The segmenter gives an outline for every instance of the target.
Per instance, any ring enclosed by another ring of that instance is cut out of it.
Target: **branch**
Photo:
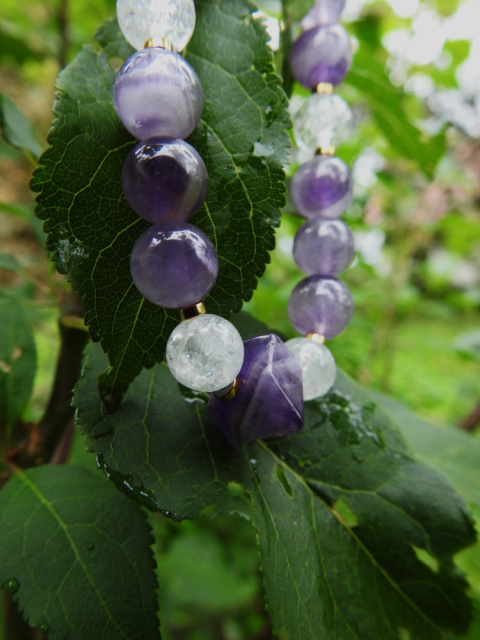
[[[29,425],[30,433],[14,460],[20,468],[25,469],[52,461],[53,455],[57,452],[54,460],[57,464],[65,461],[68,456],[69,448],[69,434],[71,435],[73,427],[74,410],[71,405],[72,399],[72,391],[80,376],[83,352],[89,338],[86,330],[70,326],[66,326],[60,321],[60,334],[61,344],[55,378],[49,402],[44,415],[38,425]],[[76,294],[70,294],[64,306],[68,306],[67,313],[80,316],[81,311],[80,302]]]
[[[473,432],[477,430],[480,426],[480,400],[472,411],[464,419],[460,421],[459,425],[460,429],[464,430],[468,432]]]

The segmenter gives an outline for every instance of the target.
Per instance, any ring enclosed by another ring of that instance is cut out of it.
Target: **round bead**
[[[296,338],[286,342],[285,345],[292,353],[302,369],[303,389],[303,396],[305,401],[311,400],[325,395],[331,388],[335,382],[336,374],[336,365],[333,356],[329,350],[325,345],[315,342],[307,338]]]
[[[143,141],[161,137],[186,138],[196,127],[200,119],[203,107],[203,92],[200,81],[194,70],[179,54],[159,48],[150,48],[133,54],[122,67],[117,75],[114,85],[114,106],[121,121],[127,130],[135,137]]]
[[[355,253],[354,238],[348,226],[342,220],[323,220],[319,218],[315,218],[303,224],[296,234],[293,252],[295,262],[301,271],[308,275],[321,275],[325,277],[336,276],[348,268],[352,261]]]
[[[235,379],[241,369],[244,357],[244,347],[243,342],[236,328],[229,322],[221,317],[210,314],[205,314],[180,323],[172,333],[167,344],[166,355],[167,363],[173,376],[182,384],[197,391],[208,392],[216,391],[224,388]]]
[[[328,83],[336,86],[344,79],[352,63],[352,50],[348,34],[342,26],[337,25],[315,27],[304,32],[293,44],[290,59],[292,72],[296,80],[309,89],[313,89],[320,83]]]
[[[193,147],[181,139],[162,139],[137,144],[127,157],[123,167],[122,184],[125,195],[132,208],[142,217],[154,223],[160,223],[164,221],[185,221],[198,211],[205,199],[208,183],[207,170],[201,157]]]
[[[303,29],[309,29],[316,26],[325,26],[335,24],[339,19],[344,9],[347,0],[316,0],[315,4],[306,16],[302,22]]]
[[[137,50],[142,50],[147,39],[152,38],[165,38],[172,44],[175,50],[180,51],[186,46],[192,36],[195,25],[195,8],[193,0],[117,0],[116,10],[120,28],[128,42]]]
[[[207,236],[199,229],[188,223],[169,222],[150,227],[141,235],[135,244],[131,255],[130,266],[133,281],[142,295],[155,304],[172,309],[179,309],[194,306],[206,296],[213,286],[218,274],[218,258],[215,248]]]
[[[335,219],[344,212],[351,202],[353,197],[353,182],[350,170],[344,162],[335,156],[318,155],[301,166],[295,174],[291,182],[290,194],[294,205],[299,213],[306,218],[319,217],[329,219]]]
[[[335,94],[329,95],[325,94],[313,93],[304,102],[294,117],[294,127],[296,140],[300,147],[313,153],[320,148],[337,147],[351,136],[353,129],[353,122],[352,111],[346,102],[339,96]]]
[[[342,332],[348,325],[353,315],[354,305],[351,294],[347,286],[340,280],[313,275],[304,279],[294,288],[288,302],[288,312],[290,320],[299,333],[306,335],[310,333],[317,333],[328,339],[333,338]]]

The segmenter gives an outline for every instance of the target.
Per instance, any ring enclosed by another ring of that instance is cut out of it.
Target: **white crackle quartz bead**
[[[196,391],[207,392],[217,391],[226,387],[237,377],[243,364],[244,354],[244,347],[242,339],[236,328],[229,322],[223,318],[212,314],[204,314],[180,323],[172,333],[167,343],[166,356],[167,363],[172,374],[181,384]]]
[[[299,364],[302,370],[303,382],[303,394],[305,402],[325,395],[331,388],[335,382],[336,374],[336,366],[334,358],[328,348],[324,345],[307,338],[295,338],[285,343]]]
[[[120,28],[128,42],[137,50],[143,49],[146,41],[150,38],[164,38],[170,42],[176,51],[182,51],[191,38],[195,27],[195,8],[193,0],[117,0],[116,10]]]
[[[304,102],[293,118],[295,135],[298,145],[308,151],[314,152],[321,148],[337,147],[351,136],[353,129],[353,122],[352,111],[346,102],[338,95],[312,93]]]

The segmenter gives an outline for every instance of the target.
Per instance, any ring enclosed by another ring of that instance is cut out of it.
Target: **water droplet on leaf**
[[[4,585],[7,591],[10,595],[13,595],[18,592],[20,586],[17,580],[13,579],[9,579]]]

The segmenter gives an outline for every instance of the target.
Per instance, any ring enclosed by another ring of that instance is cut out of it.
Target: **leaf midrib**
[[[355,534],[352,528],[348,526],[328,504],[316,493],[312,489],[301,476],[283,460],[276,455],[263,441],[256,442],[273,458],[277,465],[280,465],[295,477],[298,482],[302,484],[313,500],[315,498],[321,502],[324,507],[330,511],[344,529],[349,533],[356,543],[362,550],[375,568],[382,574],[387,581],[398,594],[437,634],[443,635],[441,631],[433,621],[425,615],[421,609],[402,591],[396,582],[392,579],[387,571],[377,562],[372,554]]]
[[[122,639],[129,640],[123,629],[119,626],[117,622],[114,618],[107,604],[100,594],[95,585],[94,581],[80,555],[77,547],[70,533],[66,524],[50,502],[46,498],[24,472],[19,471],[17,476],[47,510],[63,531],[71,547],[76,559],[83,571],[94,592],[95,592],[108,618],[115,626],[121,634]]]

